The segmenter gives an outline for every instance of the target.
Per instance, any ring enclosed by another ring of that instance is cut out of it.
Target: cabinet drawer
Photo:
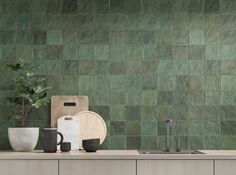
[[[0,175],[58,175],[58,161],[56,160],[0,160]]]
[[[138,160],[137,165],[137,175],[213,175],[213,161],[211,160]]]
[[[60,175],[136,175],[136,161],[134,160],[60,160],[59,167]]]
[[[236,173],[236,160],[215,160],[215,175],[235,175]]]

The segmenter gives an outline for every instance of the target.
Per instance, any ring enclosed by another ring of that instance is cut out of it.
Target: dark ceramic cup
[[[99,138],[96,138],[92,139],[82,140],[82,144],[83,148],[86,152],[96,152],[98,149],[100,145],[100,140]]]
[[[71,151],[71,143],[69,142],[63,142],[62,144],[61,142],[60,149],[62,152],[67,152]]]
[[[44,152],[49,153],[53,153],[57,151],[57,145],[60,145],[63,141],[63,136],[59,131],[58,133],[57,128],[44,128],[43,131],[43,148]],[[59,135],[61,139],[60,140],[58,143],[57,139],[57,135]]]

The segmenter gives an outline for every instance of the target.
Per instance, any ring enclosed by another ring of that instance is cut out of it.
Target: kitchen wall
[[[0,121],[0,149],[10,149],[7,137],[7,128],[14,125],[14,121],[6,119],[14,108],[5,99],[11,92],[9,75],[4,65],[15,62],[19,58],[31,61],[34,65],[39,65],[39,73],[47,76],[47,84],[53,87],[49,95],[88,95],[90,102],[90,110],[95,111],[102,115],[107,124],[108,130],[108,136],[102,148],[107,149],[160,149],[164,147],[165,133],[164,121],[170,118],[174,119],[173,130],[173,143],[180,139],[182,149],[192,148],[201,149],[236,149],[236,143],[236,29],[236,0],[230,0],[0,0]],[[44,127],[49,125],[49,107],[31,113],[31,125]]]

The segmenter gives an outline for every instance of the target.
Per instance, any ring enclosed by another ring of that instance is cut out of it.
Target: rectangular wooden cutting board
[[[51,101],[51,127],[57,127],[57,119],[63,116],[68,115],[73,116],[78,113],[82,111],[88,111],[89,102],[88,100],[88,96],[52,96]]]

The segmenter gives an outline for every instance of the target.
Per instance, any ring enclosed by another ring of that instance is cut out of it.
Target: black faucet
[[[166,147],[165,151],[168,152],[172,151],[171,150],[171,137],[170,139],[172,132],[172,122],[174,122],[170,119],[169,119],[165,121],[166,125]]]

